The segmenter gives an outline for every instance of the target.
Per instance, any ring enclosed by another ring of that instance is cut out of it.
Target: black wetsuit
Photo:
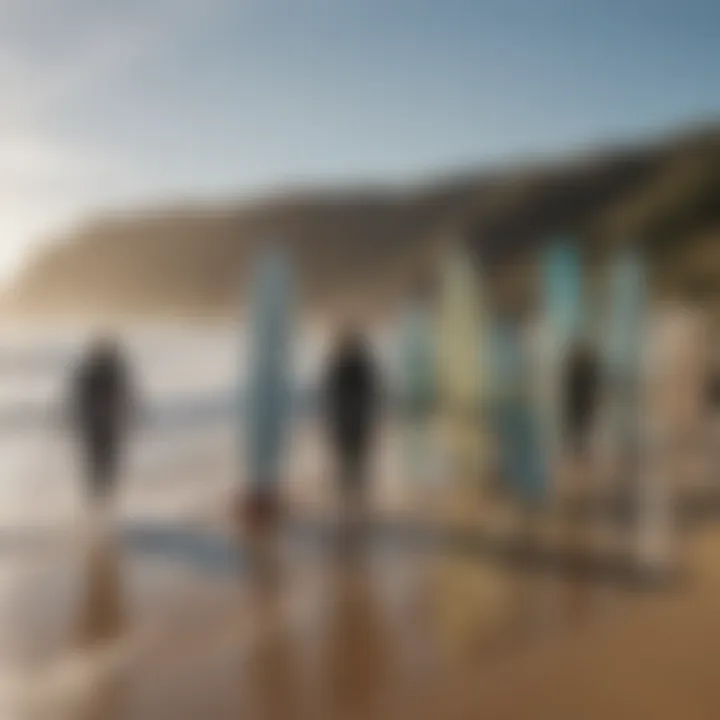
[[[130,402],[130,391],[126,366],[118,351],[92,352],[80,367],[75,381],[74,396],[77,428],[84,456],[86,475],[89,490],[92,495],[103,495],[112,490],[116,476],[119,457],[122,450],[127,421],[127,413]]]
[[[374,363],[369,351],[361,340],[344,343],[331,359],[326,372],[324,387],[324,404],[329,437],[340,468],[342,486],[345,491],[354,492],[361,491],[365,484],[368,457],[377,415],[379,396],[378,379]]]
[[[707,402],[711,412],[716,414],[720,412],[720,369],[711,374],[707,386]]]
[[[569,354],[566,365],[563,404],[565,437],[570,449],[575,453],[581,453],[585,450],[596,409],[598,390],[598,371],[597,364],[593,355],[590,351],[582,349],[576,349]]]

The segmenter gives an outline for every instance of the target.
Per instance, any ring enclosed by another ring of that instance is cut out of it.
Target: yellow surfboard
[[[480,271],[461,244],[452,247],[441,266],[438,315],[437,364],[439,400],[440,439],[443,450],[445,475],[441,504],[443,524],[448,528],[470,532],[486,528],[491,521],[483,493],[485,449],[483,420],[488,384],[485,380],[484,341],[485,314],[482,301]],[[487,644],[498,628],[502,627],[507,609],[507,584],[504,570],[480,557],[467,557],[460,548],[447,547],[439,556],[435,568],[435,603],[436,617],[443,640],[450,652],[471,651]]]
[[[480,467],[480,448],[478,428],[481,395],[480,372],[480,325],[481,317],[478,287],[478,276],[470,257],[461,244],[452,247],[441,266],[438,323],[438,340],[437,361],[441,432],[446,479],[454,486],[477,486]]]

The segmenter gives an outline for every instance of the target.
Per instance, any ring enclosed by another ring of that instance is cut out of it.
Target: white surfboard
[[[435,459],[432,449],[432,420],[437,393],[436,380],[435,348],[432,323],[426,304],[418,300],[411,300],[405,308],[401,320],[398,371],[399,399],[402,422],[402,434],[403,470],[409,483],[426,484],[435,478]]]

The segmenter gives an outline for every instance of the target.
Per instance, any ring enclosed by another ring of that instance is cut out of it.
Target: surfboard
[[[607,426],[611,450],[617,470],[615,477],[619,492],[637,504],[634,549],[641,567],[651,572],[664,572],[671,566],[674,527],[671,502],[672,464],[666,453],[672,443],[660,418],[646,417],[644,350],[649,339],[647,270],[644,257],[636,247],[628,246],[619,251],[609,266],[607,323],[604,347],[607,372]]]
[[[426,306],[418,300],[411,300],[405,307],[401,318],[399,358],[399,396],[403,426],[403,465],[408,482],[427,482],[432,477],[434,464],[431,449],[431,421],[436,395],[436,373],[432,323]]]
[[[610,263],[607,290],[607,325],[603,345],[603,353],[607,376],[609,423],[615,450],[636,442],[639,419],[639,400],[641,365],[646,312],[647,292],[644,262],[638,251],[628,248],[621,251]]]
[[[247,339],[249,359],[245,388],[246,398],[243,428],[246,434],[245,450],[247,462],[247,484],[250,496],[257,495],[273,496],[281,480],[282,462],[286,446],[292,399],[291,377],[292,363],[291,270],[289,260],[279,248],[267,249],[259,258],[253,272],[250,290],[250,307]]]
[[[466,250],[459,244],[454,244],[441,265],[439,308],[437,337],[438,341],[438,395],[446,473],[456,483],[477,485],[480,454],[478,436],[478,400],[481,396],[479,345],[482,317],[480,312],[476,270]]]
[[[441,440],[447,453],[447,480],[437,507],[444,512],[444,521],[452,527],[471,532],[482,524],[486,529],[498,521],[493,495],[486,492],[488,447],[485,443],[491,414],[489,404],[488,315],[483,304],[481,268],[469,257],[465,247],[458,243],[451,247],[441,266],[437,339],[439,408]],[[448,552],[437,557],[435,599],[438,622],[443,640],[457,652],[472,651],[502,629],[510,608],[507,570],[500,564],[481,564],[461,554]]]
[[[563,432],[562,397],[563,370],[569,351],[582,330],[584,315],[582,288],[582,270],[579,250],[575,244],[568,240],[559,240],[548,247],[542,259],[543,320],[539,336],[539,355],[537,367],[539,373],[536,377],[536,396],[540,421],[543,429],[542,449],[545,456],[548,476],[548,493],[553,498],[557,493],[557,483],[564,443]]]
[[[500,466],[503,479],[508,485],[512,493],[525,506],[537,506],[546,497],[546,469],[540,446],[540,429],[529,382],[529,358],[521,327],[507,320],[494,323],[492,332],[494,405],[495,434],[499,442]]]

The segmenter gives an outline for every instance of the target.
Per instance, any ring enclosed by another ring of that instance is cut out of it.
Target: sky
[[[10,277],[40,243],[52,239],[101,210],[125,210],[187,198],[241,197],[308,183],[322,186],[356,182],[411,183],[505,159],[564,152],[662,132],[720,117],[720,2],[713,0],[307,0],[0,0],[0,277]]]

